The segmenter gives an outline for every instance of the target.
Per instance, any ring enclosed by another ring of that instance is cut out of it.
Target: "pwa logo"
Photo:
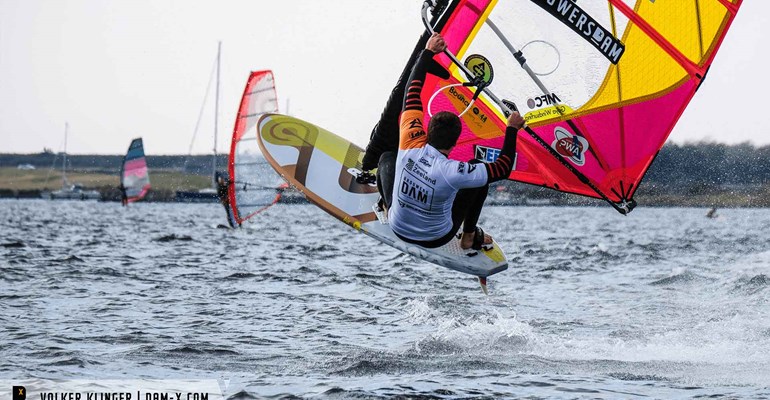
[[[539,108],[545,106],[549,106],[557,104],[561,102],[561,100],[555,93],[551,93],[537,97],[527,99],[527,104],[530,109]]]
[[[477,145],[474,146],[474,150],[475,148],[474,155],[475,158],[487,163],[491,163],[497,160],[501,152],[501,149],[494,148]]]
[[[552,147],[561,155],[567,158],[577,165],[582,167],[585,163],[585,153],[588,149],[589,145],[586,139],[582,137],[574,135],[561,127],[556,127],[554,132],[555,140],[552,144]]]

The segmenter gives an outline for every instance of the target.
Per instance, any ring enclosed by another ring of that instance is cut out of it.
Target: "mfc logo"
[[[497,160],[501,152],[501,149],[494,148],[477,145],[476,144],[474,154],[475,158],[487,163],[491,163]]]
[[[554,92],[549,94],[527,99],[527,104],[530,109],[538,108],[546,105],[550,106],[558,103],[562,101]]]

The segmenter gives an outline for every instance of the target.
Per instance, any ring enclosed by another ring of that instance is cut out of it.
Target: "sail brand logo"
[[[473,72],[475,76],[479,76],[483,77],[486,73],[486,69],[484,64],[480,63],[473,66]]]
[[[474,145],[474,157],[477,159],[487,163],[491,163],[496,161],[500,154],[502,150],[495,148],[487,147],[478,145]]]
[[[546,105],[550,106],[561,102],[561,99],[554,93],[544,95],[528,99],[527,102],[528,107],[531,109],[542,107]]]
[[[449,93],[467,107],[470,103],[470,102],[463,94],[458,91],[453,87],[449,88]]]
[[[589,147],[587,140],[579,136],[576,136],[561,127],[556,127],[555,132],[554,130],[555,139],[552,146],[559,154],[571,160],[575,164],[582,167],[585,163],[585,153]]]
[[[456,90],[453,86],[449,90],[450,95],[456,99],[466,107],[470,106],[470,102],[465,96],[465,95]],[[487,122],[488,118],[478,107],[473,107],[471,110],[473,114],[479,118],[482,123]]]
[[[592,17],[571,0],[531,0],[536,4],[547,11],[568,26],[575,32],[581,35],[584,39],[592,44],[610,61],[614,64],[617,64],[621,58],[625,50],[624,44],[609,31],[602,26]]]

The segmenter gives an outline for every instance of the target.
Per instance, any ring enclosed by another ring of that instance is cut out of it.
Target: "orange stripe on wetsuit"
[[[424,113],[421,98],[424,81],[434,55],[431,51],[425,49],[418,59],[409,78],[409,86],[405,95],[402,113],[400,117],[400,131],[399,150],[407,150],[421,148],[427,144],[427,135],[424,128],[422,118]],[[494,163],[484,163],[487,170],[488,183],[506,179],[512,171],[517,139],[517,128],[507,127],[503,146],[500,155]]]

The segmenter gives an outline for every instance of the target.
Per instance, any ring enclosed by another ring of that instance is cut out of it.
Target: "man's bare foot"
[[[474,237],[476,234],[476,232],[472,232],[468,233],[464,231],[460,240],[460,244],[462,249],[466,250],[471,248],[473,244]],[[483,245],[492,245],[493,241],[491,236],[485,233],[484,238]]]

